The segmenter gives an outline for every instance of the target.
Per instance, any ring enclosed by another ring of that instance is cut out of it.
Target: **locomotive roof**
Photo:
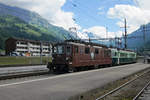
[[[78,45],[88,45],[101,47],[108,48],[107,46],[100,44],[91,42],[87,42],[79,40],[67,40],[65,41],[64,42],[64,43],[68,43]]]

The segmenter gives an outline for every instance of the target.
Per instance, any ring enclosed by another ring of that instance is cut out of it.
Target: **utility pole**
[[[126,50],[127,48],[127,26],[126,17],[125,19],[125,27],[124,25],[125,31],[125,38],[124,36],[125,42],[125,46],[124,46]]]
[[[107,39],[108,39],[108,43],[111,41],[109,41],[108,37],[109,39],[108,32],[108,27],[106,27],[106,45],[107,43]],[[109,45],[111,44],[108,44]]]
[[[106,27],[106,40],[108,37],[108,27]]]
[[[43,47],[42,40],[40,43],[40,64],[42,64],[42,57]]]
[[[75,27],[71,27],[70,26],[69,31],[74,34],[76,39],[77,39],[78,35],[77,37],[78,32],[77,34],[77,28]]]
[[[120,48],[121,48],[121,38],[117,37],[115,37],[115,47]]]
[[[125,17],[124,22],[124,27],[120,27],[120,28],[124,28],[124,34],[125,32],[124,36],[124,39],[125,43],[124,44],[124,48],[127,49],[127,22]]]
[[[146,31],[146,27],[147,26],[143,25],[143,34],[144,46],[145,47],[146,38],[146,34],[145,29]]]
[[[145,38],[146,40],[145,33],[145,28],[146,28],[144,24],[143,27],[143,36],[144,44],[143,48],[144,56],[144,64],[146,62],[146,58],[145,49]]]

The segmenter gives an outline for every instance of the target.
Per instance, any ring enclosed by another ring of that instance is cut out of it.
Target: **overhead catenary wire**
[[[91,16],[91,12],[92,12],[90,7],[83,5],[79,2],[75,1],[74,2],[71,0],[70,2],[73,8],[74,8],[79,11],[79,12],[87,17],[89,17],[89,19],[90,19],[96,22],[96,23],[99,22],[101,22],[99,21],[101,20],[96,17],[92,15]],[[81,5],[83,6],[78,6]],[[80,8],[79,9],[79,7],[80,7]]]
[[[92,12],[90,7],[85,5],[84,3],[84,5],[77,1],[75,1],[71,0],[70,2],[73,8],[74,8],[79,11],[79,12],[87,17],[92,20],[96,22],[96,23],[99,22],[100,19],[99,19],[93,15],[91,15],[91,11]],[[125,27],[125,35],[122,35],[124,36],[120,38],[116,36],[114,37],[116,38],[108,38],[107,34],[108,35],[106,32],[106,38],[104,39],[105,38],[101,38],[97,39],[97,40],[112,40],[110,41],[115,40],[116,40],[117,37],[118,41],[124,38],[125,42],[125,43],[124,47],[127,48],[127,39],[133,39],[142,38],[142,36],[133,36],[127,37],[127,31],[128,25],[127,27],[125,23],[124,29]],[[90,42],[92,40],[96,40],[96,39],[92,39],[90,37]],[[75,21],[77,22],[76,18]],[[150,31],[150,30],[148,30],[146,31]],[[125,21],[126,23],[126,18]],[[86,22],[85,24],[87,24]],[[86,38],[85,40],[87,40]],[[83,6],[80,6],[81,5]]]

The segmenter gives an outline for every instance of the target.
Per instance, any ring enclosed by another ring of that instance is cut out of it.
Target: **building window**
[[[90,49],[91,48],[87,47],[85,49],[85,54],[89,54],[90,53]]]
[[[20,44],[19,40],[18,42],[17,40],[17,44]]]

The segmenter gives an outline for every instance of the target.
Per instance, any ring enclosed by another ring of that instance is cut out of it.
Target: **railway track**
[[[150,100],[150,98],[148,99],[141,99],[142,98],[143,98],[142,92],[143,93],[147,93],[145,94],[149,93],[150,96],[150,79],[149,80],[150,74],[150,70],[148,70],[142,74],[138,76],[137,76],[131,80],[130,80],[118,87],[112,90],[101,96],[96,98],[95,100],[146,100]],[[145,92],[146,90],[147,88],[149,91],[149,92]],[[140,98],[140,99],[137,99],[139,98]]]
[[[144,87],[145,88],[141,88],[143,89],[132,99],[135,100],[150,100],[150,80]]]

